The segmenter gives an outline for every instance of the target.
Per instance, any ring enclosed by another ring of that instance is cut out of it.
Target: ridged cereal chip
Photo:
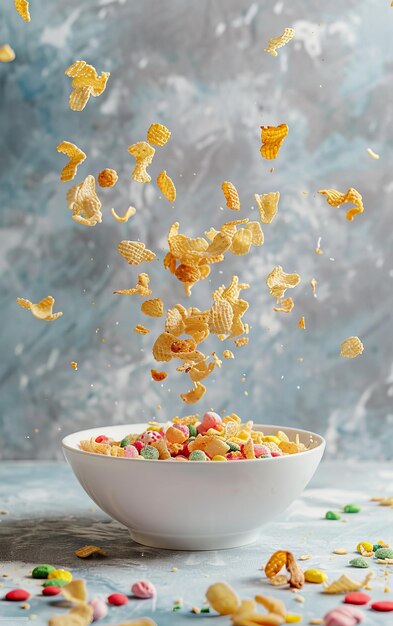
[[[203,397],[206,392],[206,386],[199,382],[194,383],[194,388],[186,393],[181,393],[180,396],[183,401],[187,404],[193,404],[199,401]]]
[[[117,183],[118,179],[118,175],[116,171],[112,169],[108,168],[103,169],[98,175],[97,180],[100,187],[112,187]]]
[[[206,592],[206,597],[211,607],[221,615],[230,615],[236,612],[240,606],[240,599],[234,590],[226,583],[222,582],[219,582],[209,586]]]
[[[234,316],[232,307],[229,301],[219,299],[215,301],[210,310],[209,321],[209,331],[215,334],[229,334],[231,330]]]
[[[29,2],[26,0],[14,0],[15,7],[17,11],[24,21],[29,22],[31,21],[31,19],[29,11]]]
[[[252,244],[252,240],[253,236],[251,231],[245,228],[237,231],[233,237],[232,242],[230,249],[232,253],[238,256],[243,255],[248,253],[250,248]]]
[[[267,275],[266,283],[270,291],[270,294],[276,297],[277,302],[283,297],[287,288],[293,288],[297,286],[301,280],[299,275],[296,273],[290,274],[286,274],[283,270],[281,266],[276,266],[268,276]]]
[[[278,56],[276,50],[282,47],[292,40],[294,36],[295,32],[293,28],[288,28],[288,27],[284,29],[283,34],[278,37],[269,39],[268,46],[264,51],[274,56]]]
[[[20,306],[31,311],[34,317],[41,320],[48,321],[53,321],[57,319],[63,315],[63,312],[53,313],[53,307],[55,300],[52,296],[48,296],[35,305],[28,300],[23,298],[17,298],[16,301]]]
[[[299,319],[298,326],[301,329],[306,329],[305,317],[303,316]]]
[[[171,178],[167,174],[165,170],[160,172],[157,178],[157,184],[160,190],[167,199],[171,203],[175,201],[176,197],[176,189],[174,184]]]
[[[352,221],[355,216],[356,215],[363,212],[364,208],[361,194],[357,190],[353,188],[349,188],[344,194],[338,191],[333,189],[325,190],[319,190],[318,193],[325,196],[328,204],[334,207],[338,207],[344,203],[351,203],[355,205],[355,208],[350,209],[347,211],[346,220]]]
[[[130,241],[124,240],[119,243],[117,248],[119,253],[123,256],[129,264],[136,265],[140,264],[144,262],[150,262],[157,257],[153,252],[146,248],[144,243],[137,241]]]
[[[82,60],[78,60],[68,67],[65,73],[67,76],[73,78],[72,85],[73,90],[70,96],[70,109],[78,111],[82,111],[86,105],[91,95],[94,97],[101,95],[105,89],[110,73],[108,72],[103,72],[98,76],[96,69]]]
[[[165,126],[159,123],[153,123],[149,128],[147,134],[147,141],[154,145],[161,146],[165,145],[168,141],[171,135],[171,131]]]
[[[274,311],[287,313],[291,312],[294,307],[294,303],[292,297],[287,297],[289,298],[282,299],[279,307],[274,307]]]
[[[262,246],[264,242],[264,235],[261,226],[258,222],[252,221],[254,222],[249,222],[244,229],[250,231],[252,236],[251,240],[251,244],[255,246]]]
[[[172,343],[178,338],[176,336],[168,332],[164,332],[159,335],[156,340],[153,346],[153,356],[156,361],[162,361],[167,362],[171,360],[174,356],[171,350]]]
[[[268,127],[261,126],[261,137],[262,145],[260,149],[262,157],[268,160],[271,160],[276,158],[282,144],[284,140],[288,133],[288,128],[287,124],[281,124],[276,127],[272,126],[266,126]]]
[[[240,210],[240,201],[238,193],[236,187],[230,182],[226,181],[222,183],[222,190],[224,194],[226,201],[227,208],[238,211]]]
[[[138,324],[134,327],[133,332],[139,333],[137,334],[145,335],[151,332],[150,331],[150,330],[145,327],[141,324]]]
[[[249,342],[249,338],[247,337],[243,337],[241,338],[235,339],[234,342],[237,347],[241,347],[247,345]]]
[[[364,347],[360,339],[356,336],[352,336],[344,340],[341,344],[341,349],[340,356],[350,358],[354,358],[363,353]]]
[[[74,186],[67,191],[66,197],[68,204],[68,209],[73,211],[72,219],[83,225],[91,227],[102,221],[101,202],[96,194],[95,185],[95,176],[89,175],[79,184]]]
[[[8,45],[10,44],[5,44],[1,46],[0,47],[0,62],[6,63],[11,62],[15,59],[15,53],[13,49]]]
[[[159,371],[155,369],[151,369],[151,375],[153,380],[157,382],[160,382],[166,379],[167,377],[167,373],[162,371]]]
[[[131,145],[128,147],[128,151],[135,159],[136,163],[133,171],[131,175],[135,181],[143,183],[149,183],[152,177],[147,172],[147,168],[151,163],[156,150],[146,142],[142,141]]]
[[[253,442],[252,438],[250,437],[243,447],[243,453],[247,460],[255,459],[255,455],[254,451]]]
[[[80,87],[82,88],[74,89],[71,93],[69,99],[69,105],[71,110],[78,111],[82,111],[85,107],[90,98],[91,92],[91,87]]]
[[[113,207],[111,210],[112,215],[117,222],[124,223],[128,222],[128,221],[131,217],[135,215],[136,211],[135,207],[130,206],[126,211],[123,216],[118,216]]]
[[[75,555],[79,558],[88,558],[91,556],[96,555],[103,556],[107,556],[107,552],[101,548],[97,546],[92,545],[88,545],[78,549],[75,551]]]
[[[358,590],[366,586],[373,576],[373,573],[368,573],[363,581],[361,582],[354,581],[345,574],[341,575],[337,580],[329,584],[327,583],[324,584],[324,593],[335,594],[346,593]]]
[[[163,314],[163,302],[161,298],[154,298],[156,299],[147,300],[142,303],[141,307],[141,311],[146,315],[153,317],[161,317]]]
[[[224,350],[222,354],[222,358],[227,359],[233,359],[235,358],[233,352],[231,350],[227,349],[225,350]]]
[[[113,294],[129,295],[133,295],[137,293],[141,296],[145,297],[152,294],[152,290],[149,288],[150,278],[147,273],[142,273],[138,275],[138,282],[135,288],[123,290],[114,291]]]
[[[70,158],[69,162],[63,168],[61,174],[60,180],[63,182],[71,180],[76,176],[77,170],[78,165],[82,163],[86,158],[86,154],[81,150],[74,144],[70,142],[66,141],[62,141],[57,147],[57,152],[64,154]]]
[[[254,195],[259,211],[261,223],[270,224],[273,220],[278,210],[278,204],[280,196],[280,192],[268,192],[270,193],[260,195],[256,194]]]

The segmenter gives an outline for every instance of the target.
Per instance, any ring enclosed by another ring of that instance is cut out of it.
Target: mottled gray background
[[[167,228],[177,218],[188,235],[196,235],[235,216],[222,205],[221,181],[234,181],[242,199],[242,216],[254,217],[253,193],[282,192],[278,218],[265,230],[265,245],[238,259],[229,254],[225,263],[214,267],[211,280],[196,286],[189,304],[206,308],[211,290],[235,273],[252,284],[247,321],[252,325],[250,346],[241,348],[207,384],[209,390],[198,408],[237,411],[246,419],[306,427],[327,435],[330,456],[374,457],[392,455],[393,336],[391,323],[393,270],[391,196],[393,191],[392,154],[393,11],[389,0],[271,1],[230,0],[164,1],[31,0],[32,23],[25,25],[8,0],[1,5],[0,43],[9,42],[18,54],[15,63],[0,66],[0,108],[1,305],[2,327],[0,371],[1,399],[0,457],[7,458],[61,458],[60,441],[63,434],[85,427],[157,418],[161,420],[189,412],[177,395],[191,387],[188,379],[168,367],[169,377],[162,385],[150,381],[152,334],[142,338],[131,331],[136,322],[147,323],[155,335],[164,321],[147,319],[139,312],[140,300],[112,295],[113,290],[134,286],[138,271],[150,271],[155,296],[162,296],[167,306],[185,301],[181,285],[156,262],[136,269],[128,266],[115,250],[120,239],[142,239],[163,258]],[[65,158],[55,152],[61,139],[73,141],[89,155],[75,181],[108,165],[118,170],[121,179],[115,189],[102,191],[104,222],[91,230],[73,222],[65,202],[66,185],[58,181]],[[127,145],[143,138],[152,121],[164,122],[172,131],[171,143],[158,151],[150,169],[153,177],[164,167],[176,182],[178,198],[173,209],[154,186],[129,181],[133,159],[127,154]],[[67,109],[70,81],[64,75],[65,68],[78,57],[111,74],[106,92],[78,114]],[[292,294],[296,307],[289,316],[272,312],[274,303],[265,286],[265,276],[277,264],[302,275],[302,284]],[[344,209],[332,209],[315,191],[331,187],[343,189],[356,186],[364,197],[365,212],[349,224]],[[260,157],[260,125],[284,123],[291,128],[271,174],[271,164]],[[36,302],[50,293],[64,316],[52,324],[38,321],[14,302],[19,295]],[[262,51],[269,37],[278,35],[287,25],[296,28],[296,38],[273,58]],[[339,357],[340,342],[349,335],[359,335],[365,344],[363,357],[350,361]],[[138,211],[128,224],[116,224],[109,212],[113,205],[121,214],[132,203]],[[318,279],[317,299],[312,296],[308,280]],[[305,314],[307,331],[297,329],[297,320]],[[382,156],[378,162],[367,155],[369,146]],[[324,256],[314,253],[319,236]],[[78,361],[77,373],[68,363]],[[211,349],[224,347],[211,340]]]

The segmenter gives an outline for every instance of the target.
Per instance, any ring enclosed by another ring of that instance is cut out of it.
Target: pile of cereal
[[[139,434],[127,434],[120,442],[103,435],[79,442],[81,450],[109,456],[135,458],[149,460],[208,461],[250,460],[275,457],[302,452],[308,449],[305,444],[301,443],[297,434],[295,440],[291,442],[285,432],[279,431],[274,435],[265,435],[260,431],[253,430],[253,422],[249,421],[243,424],[237,414],[231,414],[221,418],[216,412],[206,412],[200,422],[198,414],[181,418],[175,417],[171,423],[163,424],[149,422],[147,429]]]

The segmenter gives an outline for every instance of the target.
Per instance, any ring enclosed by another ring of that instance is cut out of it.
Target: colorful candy
[[[31,594],[27,591],[23,589],[19,588],[10,591],[6,593],[5,598],[5,600],[10,601],[25,601],[30,598]]]
[[[378,601],[371,604],[371,609],[381,612],[389,612],[393,611],[393,602],[391,601]]]
[[[206,461],[207,459],[207,457],[205,453],[201,450],[195,450],[190,453],[189,458],[190,461]]]
[[[349,564],[351,566],[357,568],[368,568],[369,566],[369,564],[365,558],[361,557],[356,557],[350,561]]]
[[[371,552],[374,551],[373,548],[373,544],[372,544],[369,542],[364,541],[359,543],[358,544],[356,548],[357,552],[361,553],[362,549],[367,552]]]
[[[140,450],[140,455],[146,459],[151,460],[158,460],[159,458],[159,454],[158,450],[154,447],[150,445],[146,445]]]
[[[36,566],[32,571],[32,577],[38,579],[47,579],[50,572],[54,571],[55,567],[51,565],[47,564],[43,564]]]
[[[361,509],[360,506],[359,506],[355,504],[348,504],[343,507],[343,509],[344,513],[351,514],[360,512]]]
[[[62,587],[66,586],[69,583],[65,580],[61,579],[49,579],[44,582],[42,586],[45,588],[49,586]]]
[[[332,520],[337,520],[341,519],[341,515],[333,511],[327,511],[325,515],[325,519]]]
[[[354,607],[350,606],[340,606],[328,612],[324,617],[324,626],[355,626],[363,621],[364,616],[362,612],[358,609]]]
[[[49,573],[47,578],[48,580],[52,580],[54,579],[63,581],[67,584],[71,582],[73,578],[72,573],[67,570],[61,569],[55,569],[50,572]]]
[[[319,569],[309,569],[304,572],[304,577],[306,582],[320,584],[326,581],[328,577],[326,573]]]
[[[393,557],[393,549],[389,548],[378,548],[375,552],[375,557],[379,559],[392,559]]]
[[[126,604],[130,601],[129,600],[127,596],[121,593],[113,593],[108,596],[107,600],[109,604],[116,606],[121,606]]]
[[[356,591],[355,592],[351,592],[345,595],[344,602],[348,604],[359,605],[364,605],[370,602],[371,598],[370,596],[365,593]]]
[[[131,588],[131,591],[135,597],[142,599],[147,599],[156,596],[156,589],[151,582],[145,580],[141,580],[133,584]]]
[[[52,596],[60,594],[62,591],[61,587],[53,586],[54,585],[50,585],[42,588],[42,595],[47,596]]]
[[[95,597],[90,600],[89,604],[93,610],[93,621],[97,621],[101,619],[105,618],[108,613],[108,607],[106,602],[102,599],[98,597]]]

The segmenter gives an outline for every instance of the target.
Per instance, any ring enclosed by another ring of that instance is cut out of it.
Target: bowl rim
[[[66,450],[89,457],[105,459],[123,462],[127,461],[140,462],[139,458],[118,457],[94,453],[78,449],[75,444],[68,443],[67,440],[87,431],[102,430],[118,427],[131,428],[130,432],[132,432],[132,427],[148,426],[148,421],[134,424],[115,424],[107,426],[102,426],[84,429],[70,433],[63,438],[61,443],[63,450]],[[253,427],[258,429],[267,428],[285,431],[287,429],[295,431],[299,434],[307,435],[318,440],[318,443],[311,448],[302,452],[275,457],[264,458],[264,462],[282,462],[292,458],[298,458],[302,456],[310,454],[321,449],[323,454],[326,446],[326,441],[324,437],[315,432],[295,427],[271,424],[264,424],[254,423]],[[211,467],[211,463],[205,463],[196,460],[194,461],[188,461],[188,463]],[[173,463],[163,464],[161,459],[151,459],[148,463],[160,463],[160,465],[168,465],[173,466]],[[258,459],[243,459],[240,464],[249,463],[253,463]],[[228,463],[219,462],[215,462],[213,466],[227,466]],[[237,463],[229,463],[231,466]],[[163,424],[169,423],[165,421]],[[178,465],[183,465],[179,462]]]

